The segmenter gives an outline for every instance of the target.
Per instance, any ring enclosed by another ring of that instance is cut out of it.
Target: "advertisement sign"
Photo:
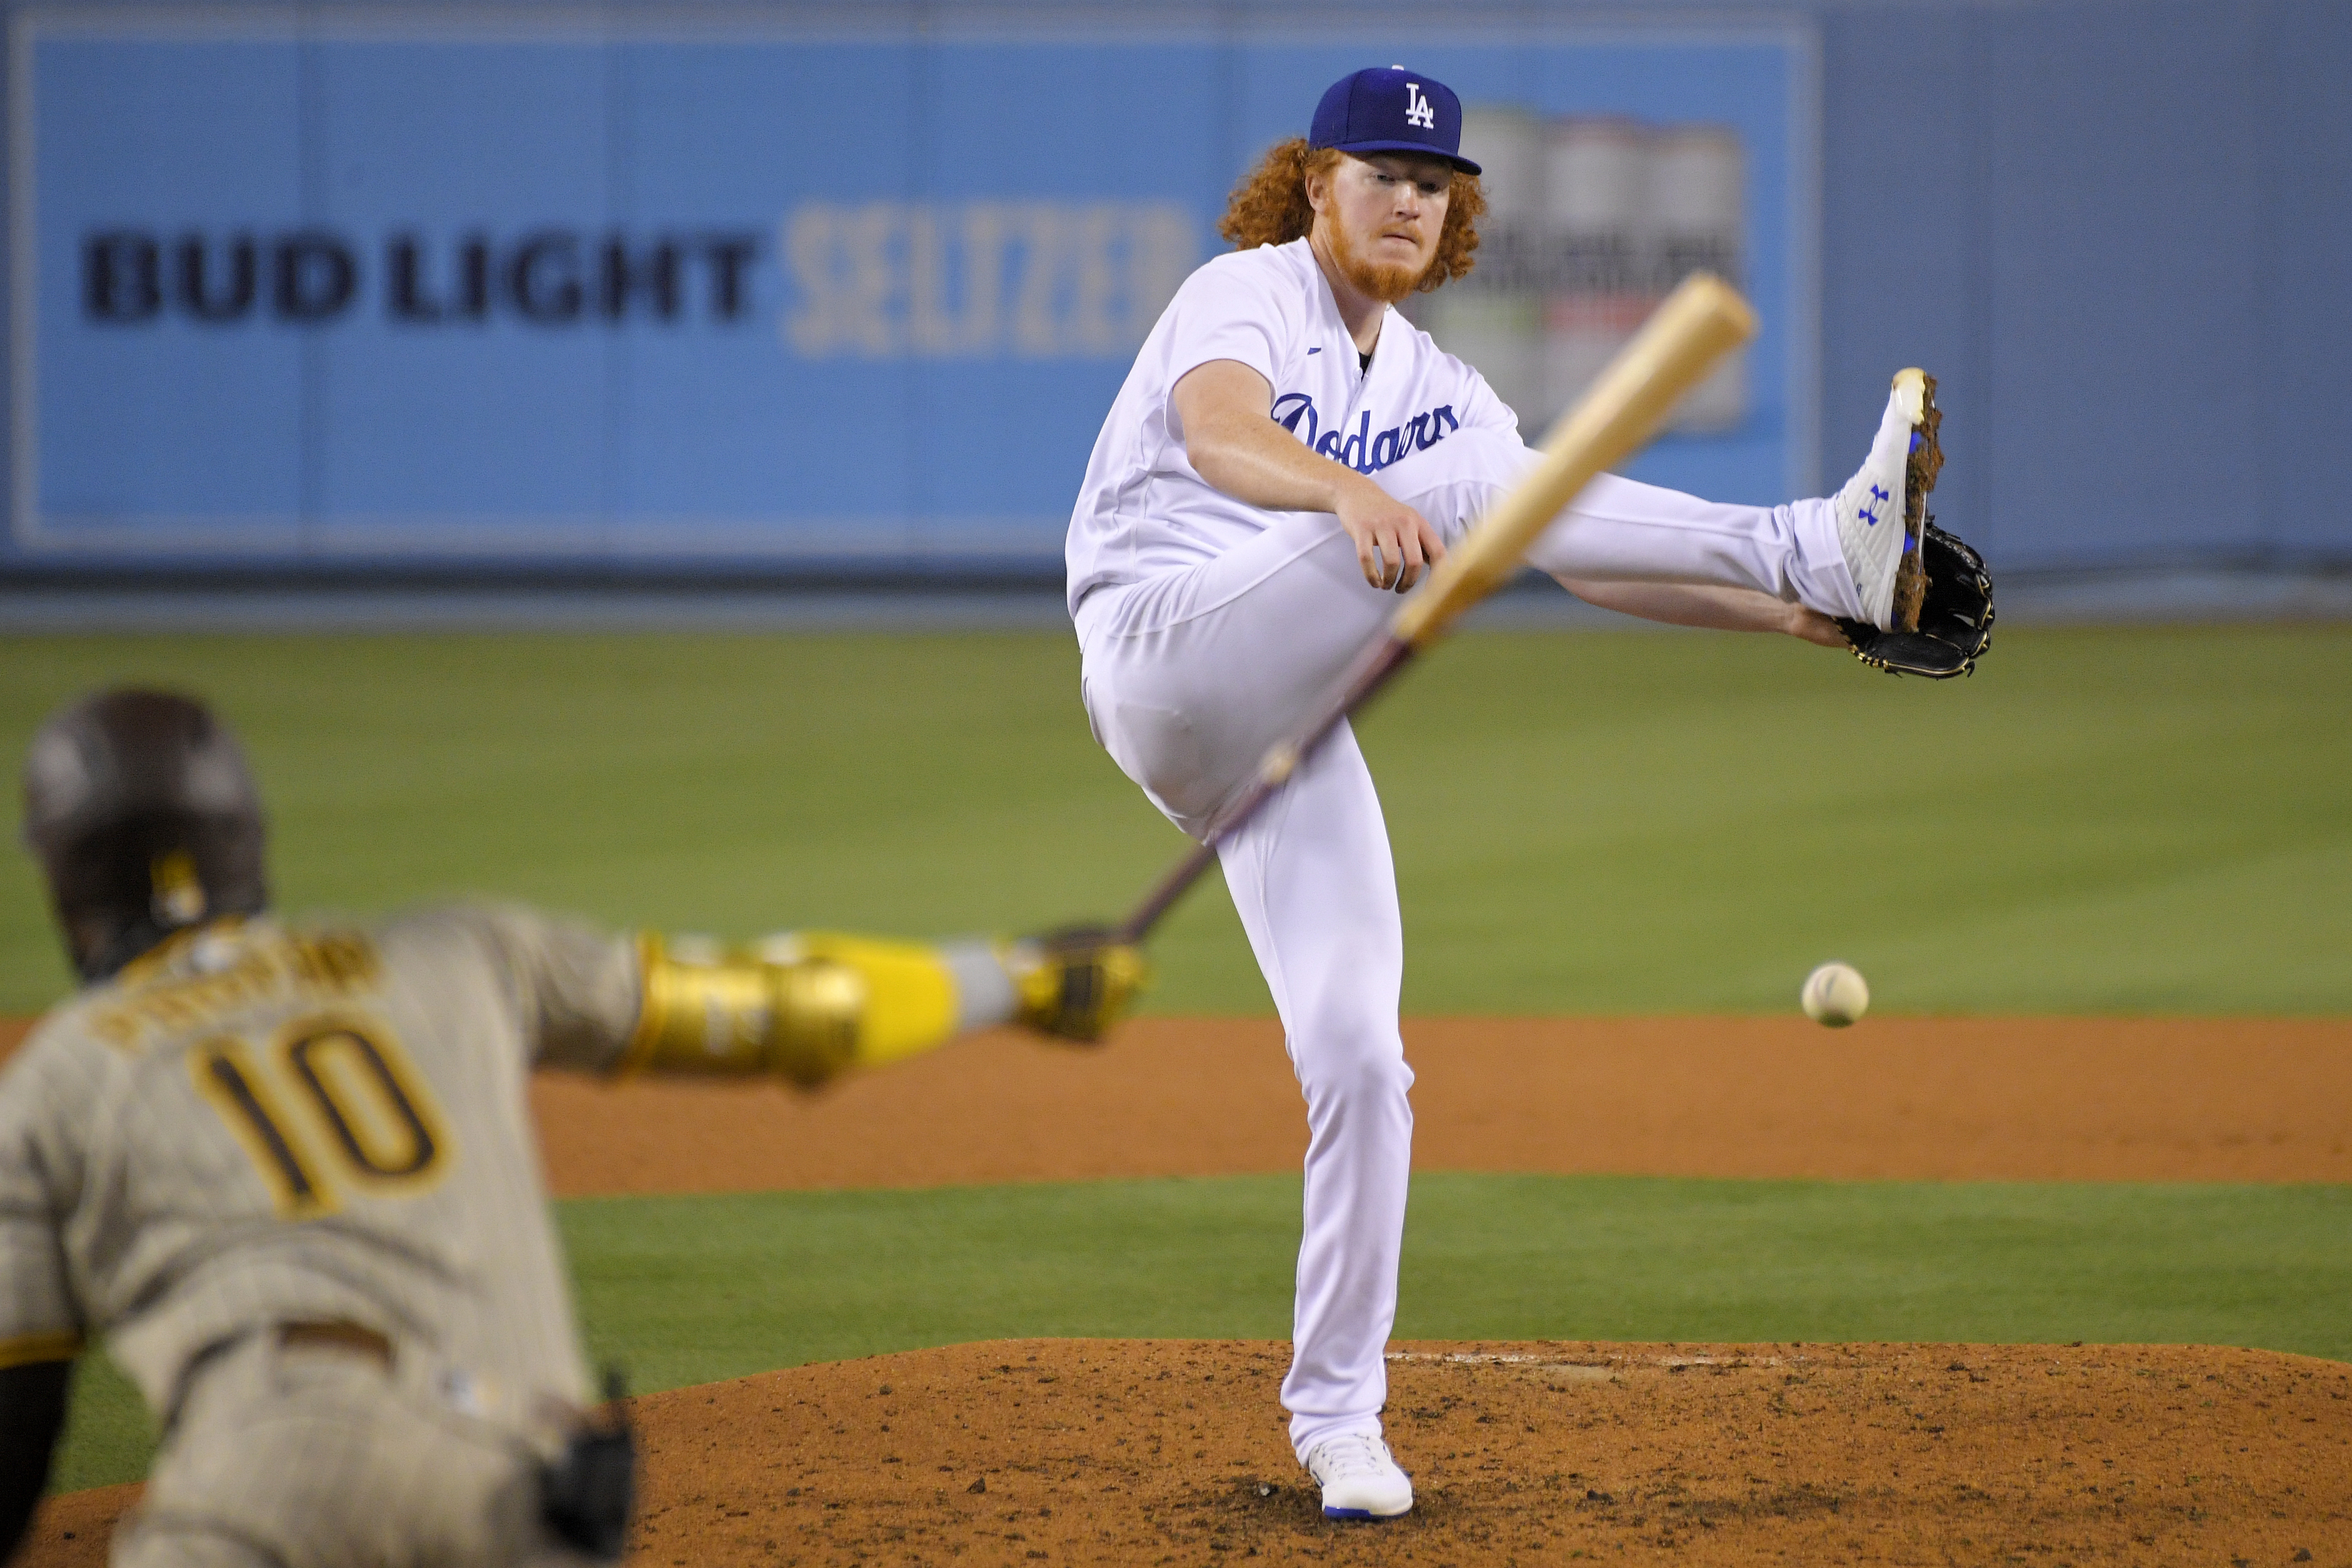
[[[1139,342],[1185,275],[1223,247],[1214,226],[1234,180],[1271,142],[1301,131],[1327,82],[1369,61],[1409,58],[1462,93],[1496,203],[1480,272],[1413,308],[1422,322],[1486,371],[1533,435],[1673,278],[1700,263],[1729,269],[1762,309],[1766,331],[1633,472],[1727,499],[1774,500],[1810,486],[1814,353],[1812,52],[1803,32],[1418,34],[1370,24],[1339,42],[1205,30],[1139,37],[814,31],[749,21],[688,32],[580,27],[521,13],[404,17],[396,8],[348,17],[195,11],[19,12],[11,38],[10,553],[19,559],[209,563],[391,561],[866,568],[1050,565],[1093,440]]]

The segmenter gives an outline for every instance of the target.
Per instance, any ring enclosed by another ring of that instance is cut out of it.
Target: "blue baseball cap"
[[[1393,66],[1360,70],[1333,84],[1323,95],[1313,118],[1307,142],[1312,148],[1331,148],[1350,153],[1412,153],[1443,157],[1459,171],[1475,176],[1482,167],[1459,154],[1462,118],[1459,100],[1453,90],[1426,75]]]

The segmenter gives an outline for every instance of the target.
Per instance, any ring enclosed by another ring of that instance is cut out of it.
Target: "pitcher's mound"
[[[1328,1525],[1287,1447],[1277,1396],[1288,1347],[1263,1342],[1008,1341],[814,1366],[648,1397],[637,1404],[648,1449],[648,1489],[634,1560],[658,1568],[870,1563],[1156,1564],[1314,1557],[1326,1563],[1554,1563],[1580,1557],[1708,1563],[2352,1563],[2352,1365],[2266,1352],[2186,1347],[1722,1346],[1562,1343],[1408,1345],[1391,1357],[1388,1433],[1420,1496],[1412,1516],[1386,1525]]]
[[[1325,1563],[1536,1564],[1587,1558],[1704,1563],[2352,1563],[2352,1366],[2274,1353],[2192,1347],[1719,1346],[1559,1343],[1407,1346],[1391,1358],[1388,1432],[1420,1495],[1412,1515],[1387,1525],[1326,1525],[1285,1440],[1276,1394],[1288,1347],[1244,1342],[1003,1342],[832,1363],[648,1396],[635,1402],[649,1464],[633,1562],[656,1568],[875,1563],[1157,1564],[1312,1558]],[[129,1486],[50,1500],[23,1556],[27,1568],[100,1563],[108,1528],[138,1490]]]

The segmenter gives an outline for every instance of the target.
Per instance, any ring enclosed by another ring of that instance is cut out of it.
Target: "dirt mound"
[[[2182,1347],[1418,1344],[1392,1353],[1389,1434],[1419,1493],[1414,1513],[1390,1525],[1328,1525],[1290,1456],[1276,1400],[1288,1346],[1264,1342],[1034,1341],[988,1343],[830,1363],[641,1398],[635,1406],[647,1454],[645,1505],[632,1558],[646,1568],[893,1563],[1149,1564],[1311,1557],[1327,1563],[1531,1564],[1590,1557],[1689,1563],[2091,1562],[2267,1564],[2352,1563],[2352,1366],[2268,1352]],[[126,1486],[50,1500],[20,1568],[97,1564],[109,1523],[139,1490]]]
[[[1391,1359],[1391,1438],[1421,1498],[1411,1518],[1387,1526],[1327,1526],[1287,1448],[1276,1397],[1288,1347],[1272,1343],[1012,1341],[819,1365],[647,1398],[639,1404],[651,1461],[635,1560],[660,1568],[891,1562],[1154,1563],[1314,1556],[1327,1563],[1538,1563],[1586,1555],[1697,1563],[2090,1561],[2274,1563],[2352,1562],[2352,1366],[2266,1352],[2176,1347],[1406,1345]]]
[[[105,1563],[113,1524],[143,1494],[143,1483],[131,1483],[82,1490],[51,1497],[43,1502],[10,1568],[100,1568]]]
[[[645,1397],[635,1406],[647,1454],[645,1506],[632,1559],[651,1568],[898,1563],[1139,1564],[1310,1556],[1330,1563],[1531,1564],[1589,1556],[1704,1563],[2051,1561],[2224,1563],[2352,1563],[2352,1366],[2269,1352],[2180,1347],[1416,1344],[1391,1353],[1389,1435],[1420,1496],[1412,1516],[1388,1526],[1328,1526],[1288,1450],[1276,1395],[1289,1347],[1269,1342],[1039,1341],[987,1343],[829,1363]],[[50,1499],[18,1568],[94,1568],[135,1486]]]

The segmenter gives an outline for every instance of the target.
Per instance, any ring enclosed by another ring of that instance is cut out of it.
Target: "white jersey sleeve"
[[[633,943],[585,924],[516,905],[470,905],[440,911],[439,918],[469,931],[484,948],[502,983],[532,1064],[595,1072],[610,1069],[621,1059],[640,1009],[640,963]]]
[[[79,1174],[70,1148],[48,1134],[74,1111],[77,1096],[72,1083],[60,1081],[56,1058],[26,1047],[0,1074],[0,1368],[73,1358],[82,1347],[84,1327],[72,1296],[59,1216],[69,1205]]]
[[[1228,360],[1245,364],[1266,379],[1270,390],[1278,384],[1301,333],[1307,299],[1285,272],[1267,267],[1247,253],[1215,259],[1192,273],[1171,301],[1161,324],[1165,331],[1164,360],[1155,379],[1171,394],[1187,373],[1213,361]]]
[[[1320,284],[1304,242],[1221,255],[1194,271],[1180,288],[1145,341],[1102,426],[1082,480],[1066,544],[1068,602],[1073,611],[1091,589],[1213,557],[1264,531],[1269,515],[1217,491],[1192,468],[1171,400],[1175,384],[1193,369],[1218,359],[1240,362],[1265,376],[1276,399],[1297,380],[1300,364],[1322,351],[1314,340]]]
[[[1486,430],[1508,437],[1525,446],[1525,432],[1520,429],[1517,415],[1496,395],[1483,374],[1468,363],[1449,354],[1443,357],[1459,368],[1462,389],[1461,420],[1465,429]]]

